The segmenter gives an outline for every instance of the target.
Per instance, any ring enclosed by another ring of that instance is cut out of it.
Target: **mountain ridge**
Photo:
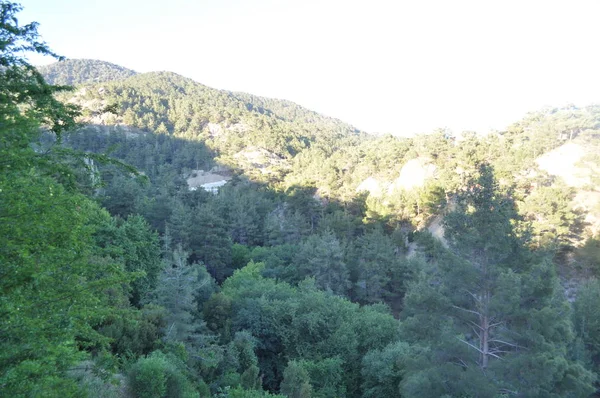
[[[92,59],[67,59],[67,60],[56,62],[48,65],[36,67],[49,84],[72,86],[87,83],[96,83],[123,79],[137,74],[137,72],[119,65],[104,61]]]
[[[385,195],[366,195],[372,206],[384,206],[376,213],[387,214],[385,207],[399,206],[398,195],[405,200],[420,200],[410,191],[430,191],[443,180],[456,180],[460,175],[447,169],[453,165],[459,170],[469,170],[474,159],[457,159],[467,147],[477,152],[482,145],[494,147],[494,156],[479,154],[480,160],[494,163],[503,180],[513,181],[519,173],[532,173],[538,179],[549,178],[540,176],[536,163],[540,156],[568,142],[596,142],[581,137],[596,136],[599,125],[598,107],[547,109],[529,114],[523,119],[513,124],[507,131],[484,138],[468,133],[453,138],[441,132],[412,139],[368,135],[337,119],[324,116],[292,102],[213,88],[173,72],[159,71],[131,75],[122,79],[86,84],[74,94],[67,94],[66,100],[82,106],[84,111],[83,123],[119,127],[129,137],[136,137],[142,132],[166,135],[204,143],[216,155],[208,164],[217,163],[239,171],[258,181],[276,182],[284,187],[298,185],[315,186],[318,197],[325,198],[336,196],[350,200],[357,195],[366,180],[396,181],[410,162],[419,159],[429,159],[430,167],[437,168],[436,177],[412,189],[388,189]],[[556,184],[549,180],[539,183],[529,179],[522,184],[542,184],[535,190],[524,188],[522,208],[528,210],[527,199],[532,193]],[[434,213],[418,211],[409,217],[421,228]],[[202,172],[200,167],[190,167],[184,174]],[[373,162],[366,174],[363,162]],[[540,218],[527,210],[530,219]],[[93,64],[90,65],[88,76],[93,76]],[[58,63],[55,70],[60,68],[69,64]],[[521,160],[515,164],[510,157]],[[391,159],[387,162],[381,162],[386,157]]]
[[[342,142],[359,140],[367,135],[341,120],[325,116],[289,101],[260,97],[244,93],[215,89],[173,72],[161,71],[135,74],[119,80],[83,84],[74,92],[62,94],[62,100],[81,106],[83,110],[82,123],[109,126],[122,126],[126,130],[143,131],[203,142],[218,155],[222,163],[234,168],[239,168],[259,178],[279,178],[291,161],[297,154],[315,146],[332,149],[340,146]],[[246,154],[258,150],[267,150],[265,159],[283,158],[284,163],[267,161],[260,170],[255,169]],[[56,65],[57,72],[62,63]]]
[[[186,79],[209,90],[217,90],[230,95],[234,98],[245,103],[251,112],[255,107],[257,112],[263,114],[274,114],[283,120],[288,122],[296,118],[298,114],[307,113],[311,116],[307,121],[313,121],[321,119],[326,119],[345,125],[350,125],[338,118],[327,116],[307,108],[290,100],[271,97],[265,97],[243,92],[214,88],[193,79],[171,71],[155,71],[140,73],[110,62],[92,59],[71,59],[58,62],[37,68],[49,84],[70,85],[93,84],[127,79],[131,77],[151,74],[172,76],[178,79]],[[277,112],[270,109],[274,105],[281,109]],[[351,126],[355,133],[362,132],[355,127]],[[80,69],[85,69],[84,78],[80,77],[82,73]],[[108,72],[113,72],[114,76],[106,76]],[[293,114],[289,115],[291,109]]]

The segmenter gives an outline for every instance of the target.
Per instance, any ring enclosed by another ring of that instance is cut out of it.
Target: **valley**
[[[36,69],[9,46],[2,52],[0,75],[0,247],[1,278],[0,389],[9,396],[305,398],[446,397],[586,397],[597,391],[600,371],[600,135],[600,105],[536,109],[504,130],[485,134],[440,129],[408,138],[367,133],[289,101],[215,89],[171,72],[139,73],[101,60],[65,60]],[[3,26],[4,34],[38,47],[35,26],[24,32]],[[1,2],[5,15],[16,10]]]

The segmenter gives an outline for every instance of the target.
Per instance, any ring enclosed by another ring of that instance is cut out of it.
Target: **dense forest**
[[[339,120],[315,113],[291,102],[214,89],[170,72],[138,74],[120,66],[96,60],[62,60],[39,38],[36,24],[18,25],[19,5],[0,0],[0,313],[0,397],[291,397],[295,398],[462,397],[589,397],[600,388],[600,106],[549,108],[530,113],[504,131],[486,134],[440,130],[410,138],[369,135]],[[27,51],[53,56],[60,62],[36,70],[24,56]]]

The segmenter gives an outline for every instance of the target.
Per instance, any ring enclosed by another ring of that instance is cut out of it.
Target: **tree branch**
[[[499,353],[509,353],[512,351],[499,350],[493,349],[488,352],[496,354]]]
[[[475,315],[482,316],[479,312],[463,308],[458,306],[452,305],[453,308],[460,309],[460,310],[475,314]]]
[[[468,320],[468,322],[472,324],[472,325],[476,327],[482,331],[485,331],[485,329],[478,324],[472,321]]]
[[[464,343],[478,351],[480,354],[485,355],[489,355],[501,360],[504,359],[499,356],[491,352],[487,352],[487,353],[483,351],[479,348],[468,342],[457,337],[458,340]]]
[[[481,302],[481,298],[476,295],[473,293],[467,290],[465,290],[468,294],[478,302]]]
[[[516,391],[511,390],[504,388],[499,389],[499,391],[501,394],[505,394],[518,395],[518,392]]]
[[[494,327],[498,326],[504,323],[504,321],[499,322],[493,323],[488,326],[488,329],[490,329]]]
[[[469,367],[465,361],[460,358],[456,358],[458,362],[455,362],[456,364],[464,367],[465,368],[469,368]]]
[[[500,340],[494,339],[490,339],[489,342],[492,343],[498,343],[506,345],[513,347],[520,348],[526,348],[517,344],[510,343]]]

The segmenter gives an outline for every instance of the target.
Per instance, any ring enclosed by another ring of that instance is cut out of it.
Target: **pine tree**
[[[481,164],[477,177],[466,184],[463,192],[458,195],[456,209],[447,216],[445,222],[446,237],[450,247],[449,252],[430,266],[408,293],[404,315],[403,332],[409,342],[428,345],[429,349],[420,362],[416,361],[413,370],[403,383],[403,393],[407,396],[437,396],[445,394],[485,397],[506,394],[541,397],[582,396],[591,391],[591,376],[581,365],[565,358],[566,348],[573,338],[572,327],[568,317],[569,307],[558,288],[553,264],[541,255],[528,251],[521,236],[517,235],[514,225],[518,219],[514,204],[508,195],[500,192],[494,178],[492,168]]]
[[[339,295],[344,295],[350,286],[348,270],[344,261],[344,254],[342,246],[333,233],[327,231],[319,235],[312,235],[303,243],[301,248],[294,260],[298,281],[309,276],[314,276],[317,286],[323,290],[332,292]]]
[[[166,321],[165,340],[171,342],[183,342],[190,346],[197,345],[202,338],[201,332],[205,327],[199,316],[196,301],[196,292],[213,283],[208,273],[202,272],[201,265],[195,263],[191,264],[187,261],[189,256],[179,244],[174,250],[167,255],[165,267],[159,277],[157,286],[153,294],[152,302],[166,308],[167,312]]]
[[[191,257],[193,261],[201,261],[213,277],[219,282],[223,281],[232,274],[233,270],[231,262],[231,247],[232,243],[227,231],[226,223],[216,212],[213,206],[205,205],[195,211],[192,216],[189,233],[189,244],[191,252]]]
[[[356,240],[355,244],[356,268],[357,280],[354,289],[356,297],[360,302],[367,303],[381,302],[388,293],[387,289],[393,269],[399,266],[393,245],[389,237],[386,236],[381,229],[376,229],[375,231],[368,233]]]

